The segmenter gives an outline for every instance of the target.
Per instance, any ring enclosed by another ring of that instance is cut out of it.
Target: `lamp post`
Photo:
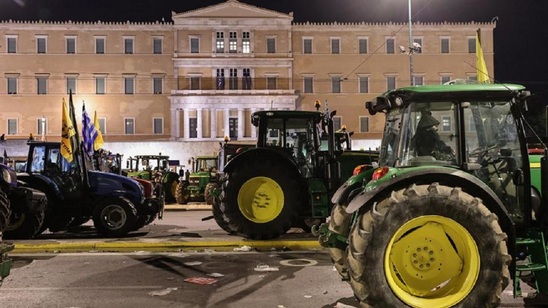
[[[409,37],[409,58],[410,78],[410,82],[411,86],[414,86],[414,73],[413,60],[414,48],[413,44],[412,27],[412,13],[411,0],[408,0],[408,17]]]

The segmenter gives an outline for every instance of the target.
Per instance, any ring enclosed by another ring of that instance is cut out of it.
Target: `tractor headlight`
[[[10,173],[7,168],[2,168],[2,177],[4,182],[8,184],[10,184],[12,180],[11,177]]]

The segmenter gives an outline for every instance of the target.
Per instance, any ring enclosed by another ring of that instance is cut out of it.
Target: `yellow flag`
[[[95,110],[94,117],[94,126],[97,132],[97,136],[94,142],[94,150],[98,150],[102,147],[104,143],[101,130],[100,129],[99,121],[97,117],[97,113]]]
[[[477,81],[481,83],[489,83],[490,81],[486,64],[484,57],[483,52],[481,45],[481,33],[479,28],[476,33],[476,59],[477,77]]]
[[[74,154],[73,149],[71,143],[71,139],[76,133],[76,132],[70,117],[64,97],[62,103],[62,123],[61,154],[68,162],[72,162]]]

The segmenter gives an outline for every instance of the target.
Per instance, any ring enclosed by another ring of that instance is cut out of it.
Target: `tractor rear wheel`
[[[221,210],[222,203],[220,202],[219,198],[214,198],[212,205],[212,211],[213,217],[219,227],[223,230],[230,234],[236,234],[235,230],[231,229],[229,224],[225,218],[223,216],[223,210]]]
[[[4,230],[7,226],[8,226],[10,217],[10,204],[7,195],[4,191],[0,190],[0,235]]]
[[[188,190],[189,182],[187,181],[180,181],[177,186],[175,196],[176,196],[176,200],[178,204],[187,204],[190,198],[190,194]]]
[[[94,210],[93,219],[94,225],[100,235],[110,237],[116,237],[123,236],[135,229],[137,218],[137,212],[133,204],[128,199],[121,197],[116,198],[110,198],[100,201]]]
[[[210,205],[214,204],[213,203],[213,198],[214,200],[216,193],[214,192],[220,188],[216,182],[209,182],[206,186],[204,190],[204,198],[206,203]]]
[[[363,304],[372,306],[393,307],[411,306],[416,307],[494,307],[500,305],[500,297],[510,278],[508,266],[512,258],[507,253],[506,236],[502,231],[495,215],[484,206],[481,200],[464,192],[459,188],[448,187],[435,183],[428,185],[413,185],[405,189],[394,191],[391,195],[375,204],[371,209],[359,217],[351,232],[347,256],[351,285],[356,296]]]
[[[172,172],[168,172],[164,177],[165,177],[162,184],[163,184],[164,192],[165,199],[167,203],[171,203],[176,202],[177,190],[179,182],[178,177],[178,175]]]
[[[10,218],[10,222],[3,232],[4,238],[9,239],[30,239],[39,234],[45,218],[45,211],[37,212],[20,213],[12,212]]]
[[[266,158],[260,160],[248,161],[234,168],[232,172],[226,175],[221,194],[221,204],[220,209],[230,228],[249,238],[261,240],[276,238],[286,233],[296,221],[302,203],[300,178],[296,172],[292,172],[293,168],[284,166],[277,160]]]

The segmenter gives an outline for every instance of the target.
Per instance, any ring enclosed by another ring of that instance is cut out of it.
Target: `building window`
[[[99,127],[102,135],[105,135],[106,133],[106,119],[104,118],[98,118],[99,123]]]
[[[135,89],[134,91],[135,83],[135,78],[133,77],[124,77],[124,93],[127,94],[135,94]]]
[[[96,90],[96,94],[106,94],[106,78],[104,77],[97,77],[95,78]]]
[[[413,52],[416,53],[422,53],[423,46],[423,42],[422,38],[413,38]]]
[[[277,89],[277,77],[275,76],[268,76],[266,77],[267,89],[269,90],[273,90]]]
[[[164,119],[162,118],[153,118],[153,133],[156,134],[163,134],[164,127],[163,122]]]
[[[476,41],[475,37],[469,37],[468,40],[468,53],[476,53]]]
[[[216,35],[216,53],[224,53],[224,32],[217,32]]]
[[[304,38],[303,41],[303,54],[312,54],[312,50],[313,40],[310,38]]]
[[[46,77],[41,76],[36,78],[37,80],[37,94],[47,94],[47,77]]]
[[[8,131],[8,135],[17,135],[18,133],[18,120],[16,119],[7,119]]]
[[[199,53],[200,47],[200,42],[199,38],[195,37],[191,37],[190,40],[190,53]]]
[[[229,137],[232,139],[234,139],[238,137],[238,119],[236,118],[230,117],[229,120]]]
[[[7,52],[10,53],[16,53],[17,51],[17,37],[7,37]]]
[[[396,88],[396,76],[388,76],[386,77],[387,85],[387,90],[392,90]]]
[[[216,72],[216,89],[219,90],[224,90],[225,88],[225,74],[224,69],[217,69]]]
[[[341,93],[341,80],[340,76],[335,76],[331,78],[332,89],[332,93]]]
[[[124,53],[127,54],[133,54],[134,52],[134,39],[132,38],[124,38]]]
[[[153,54],[162,54],[163,52],[163,42],[162,38],[153,38]]]
[[[424,76],[414,76],[413,79],[413,85],[419,86],[417,85],[423,85],[424,83]]]
[[[98,54],[104,54],[105,52],[106,39],[102,37],[96,37],[95,40],[95,53]]]
[[[358,41],[358,46],[359,54],[367,54],[368,52],[368,39],[366,38],[360,38]]]
[[[251,90],[252,86],[251,73],[251,69],[249,68],[245,68],[242,70],[243,74],[243,82],[242,89],[245,90]]]
[[[76,38],[74,37],[66,37],[66,53],[69,54],[75,54],[76,52]]]
[[[250,32],[243,32],[242,35],[242,53],[246,53],[247,54],[251,52],[250,36]]]
[[[189,137],[192,138],[197,138],[197,118],[193,117],[194,118],[189,118]]]
[[[7,86],[8,94],[17,94],[17,77],[7,77]]]
[[[359,79],[359,92],[362,93],[369,93],[369,77],[367,76],[360,76]]]
[[[230,69],[229,70],[229,90],[237,90],[238,88],[238,73],[236,68],[232,68]]]
[[[450,39],[448,38],[441,38],[440,41],[441,50],[439,51],[442,53],[449,53],[450,51]]]
[[[153,77],[153,93],[156,94],[162,94],[163,92],[163,78],[161,77]]]
[[[394,54],[395,52],[395,42],[394,38],[387,38],[386,41],[386,53],[389,54]]]
[[[66,89],[68,95],[70,93],[75,94],[76,92],[76,78],[74,77],[66,77]]]
[[[192,76],[189,78],[190,84],[190,90],[199,90],[201,89],[200,80],[201,82],[201,77],[199,76]]]
[[[124,130],[125,134],[135,134],[135,119],[133,118],[124,118]]]
[[[333,119],[333,127],[335,131],[340,130],[342,126],[342,118],[339,116],[334,116]]]
[[[47,131],[47,119],[44,117],[37,119],[37,134],[40,135],[45,135]]]
[[[313,77],[304,77],[303,79],[304,83],[303,87],[304,91],[304,93],[313,93],[313,81],[314,81]]]
[[[45,37],[37,37],[36,40],[37,53],[41,54],[45,54],[47,51],[47,38]]]
[[[336,38],[332,38],[331,41],[331,53],[334,54],[340,54],[340,39]]]
[[[451,130],[451,117],[449,116],[442,116],[441,119],[441,131],[446,132],[450,132]]]
[[[441,84],[443,84],[447,83],[451,80],[451,76],[441,76],[440,80]]]
[[[369,117],[359,117],[360,128],[360,132],[369,132]]]
[[[237,32],[229,32],[229,53],[236,53],[237,51]]]
[[[274,38],[267,38],[267,53],[276,53],[276,39]]]

